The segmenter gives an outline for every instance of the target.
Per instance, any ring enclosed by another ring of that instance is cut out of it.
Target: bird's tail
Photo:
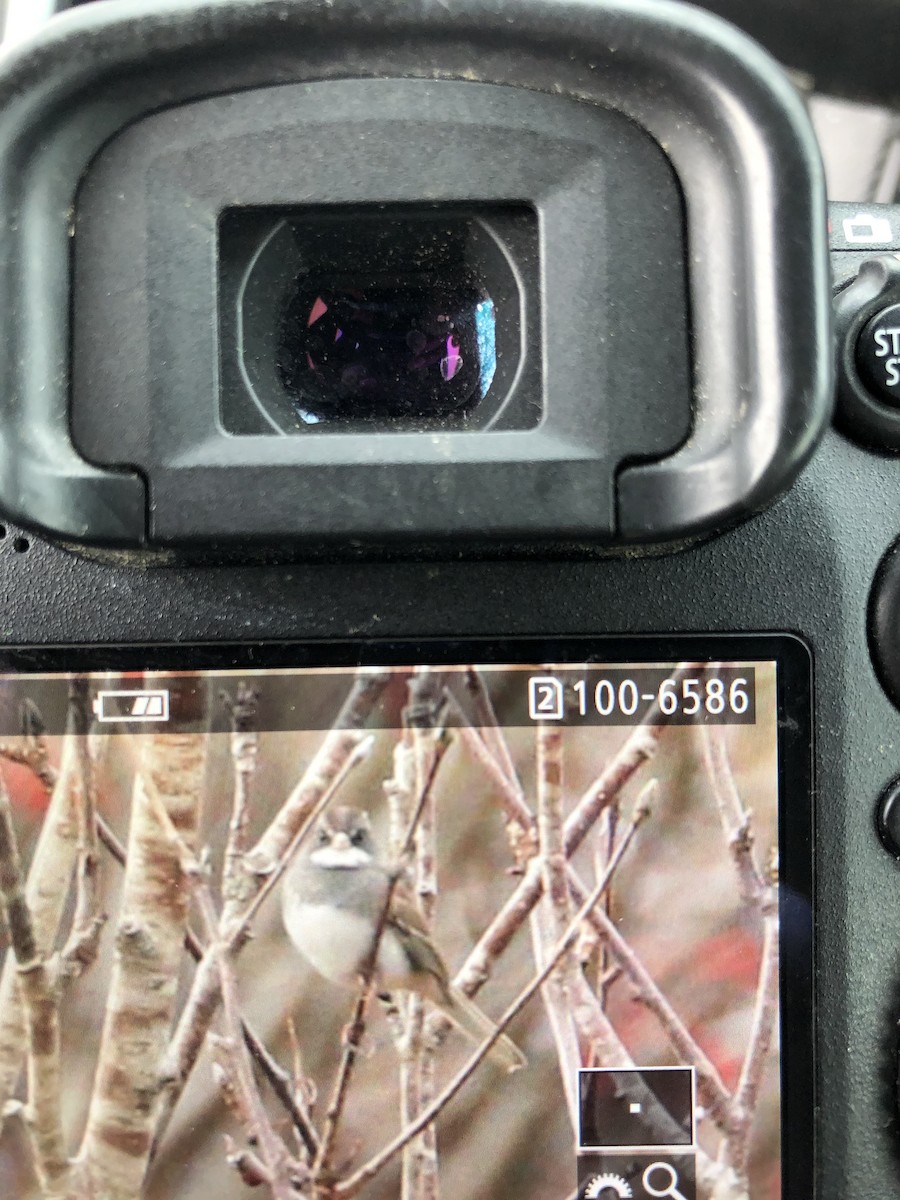
[[[440,1007],[457,1027],[474,1042],[481,1043],[496,1032],[496,1026],[486,1014],[467,996],[460,989],[450,986]],[[525,1067],[528,1059],[506,1034],[501,1034],[487,1055],[499,1067],[509,1073]]]

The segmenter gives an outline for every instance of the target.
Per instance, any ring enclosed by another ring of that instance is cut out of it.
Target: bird
[[[310,842],[287,872],[282,887],[282,912],[285,929],[294,946],[320,975],[336,984],[352,987],[363,975],[389,895],[389,906],[383,924],[376,965],[376,984],[381,994],[400,989],[420,995],[436,1006],[470,1040],[479,1044],[496,1032],[496,1026],[476,1004],[452,983],[446,963],[429,933],[414,899],[380,859],[367,812],[350,806],[338,806],[324,814]],[[503,1033],[488,1053],[494,1064],[508,1073],[528,1065],[523,1052]]]

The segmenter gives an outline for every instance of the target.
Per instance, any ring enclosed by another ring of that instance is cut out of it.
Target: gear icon
[[[633,1200],[633,1190],[627,1181],[621,1176],[611,1173],[606,1173],[592,1177],[584,1193],[585,1200],[596,1200],[603,1195],[604,1191],[612,1191],[617,1200]]]

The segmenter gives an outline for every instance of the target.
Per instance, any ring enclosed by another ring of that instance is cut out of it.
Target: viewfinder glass
[[[531,428],[540,411],[533,373],[540,359],[539,330],[528,325],[526,288],[536,300],[536,217],[528,207],[503,205],[470,210],[436,206],[339,207],[314,210],[230,210],[222,216],[219,233],[223,417],[231,432],[251,432],[259,419],[285,433],[331,433],[487,428],[502,420],[504,427]]]

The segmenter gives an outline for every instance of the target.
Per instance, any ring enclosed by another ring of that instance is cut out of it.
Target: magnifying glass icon
[[[670,1164],[661,1161],[653,1163],[646,1168],[643,1174],[643,1187],[649,1196],[663,1200],[689,1200],[678,1188],[679,1179],[678,1174],[674,1167]]]

